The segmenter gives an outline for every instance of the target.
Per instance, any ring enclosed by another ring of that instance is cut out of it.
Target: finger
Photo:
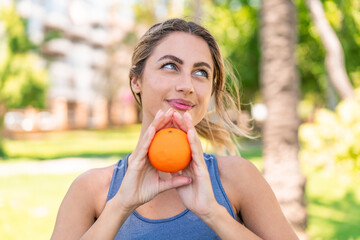
[[[137,147],[139,150],[139,157],[141,157],[137,159],[143,159],[147,155],[149,147],[156,132],[159,129],[168,121],[170,120],[172,115],[172,111],[170,110],[169,112],[169,110],[165,113],[161,110],[159,110],[156,115],[153,121],[150,125],[146,131],[143,138],[138,142],[138,146]]]
[[[191,183],[191,178],[180,175],[176,176],[175,176],[170,179],[164,180],[160,180],[159,185],[159,192],[162,192],[170,189],[175,188],[186,185]]]
[[[181,129],[181,127],[174,121],[172,121],[173,127],[178,128],[176,129]]]
[[[172,178],[173,177],[182,175],[182,170],[179,171],[174,173],[171,173]]]
[[[195,129],[193,125],[191,114],[189,112],[185,112],[183,117],[185,125],[187,129],[187,130],[194,129]]]
[[[181,114],[176,111],[175,111],[173,115],[174,124],[176,127],[176,128],[180,129],[185,132],[189,131],[188,130],[188,129],[185,123],[184,119],[181,115]]]
[[[133,158],[132,156],[133,161],[137,162],[136,160],[140,161],[146,157],[148,150],[156,131],[156,128],[161,122],[164,117],[164,114],[162,110],[159,110],[156,114],[155,118],[146,131],[144,135],[139,141],[134,152],[133,153]]]
[[[149,148],[153,138],[156,132],[154,127],[150,125],[145,134],[143,138],[139,141],[135,151],[133,152],[133,156],[131,162],[136,163],[142,162],[146,158],[148,151]]]
[[[159,110],[155,116],[154,120],[152,121],[151,126],[153,126],[155,129],[156,130],[162,122],[165,117],[165,115],[163,111],[161,110]]]
[[[163,118],[159,119],[160,120],[156,122],[156,125],[155,128],[157,132],[159,130],[165,128],[171,125],[171,122],[174,111],[171,107],[166,113],[165,113]]]
[[[185,112],[184,117],[184,121],[187,129],[188,139],[190,144],[194,145],[194,147],[199,146],[201,151],[202,151],[202,148],[200,139],[194,126],[193,126],[191,114],[189,112]]]
[[[199,138],[195,129],[193,128],[194,129],[190,129],[187,134],[188,136],[188,140],[190,145],[191,151],[192,161],[196,163],[197,166],[202,166],[205,170],[206,164],[203,155],[203,151],[201,143]]]
[[[200,140],[197,134],[195,129],[190,129],[187,134],[188,135],[188,139],[191,149],[192,155],[197,155],[201,153],[202,156],[202,148]]]

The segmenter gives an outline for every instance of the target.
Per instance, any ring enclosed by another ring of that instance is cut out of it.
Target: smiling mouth
[[[167,100],[168,104],[173,108],[177,110],[184,111],[185,111],[189,110],[195,106],[195,105],[188,101],[181,99],[169,99],[171,100]]]

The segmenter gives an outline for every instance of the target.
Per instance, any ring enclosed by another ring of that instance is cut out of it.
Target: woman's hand
[[[191,178],[179,175],[175,175],[170,179],[161,179],[159,175],[159,171],[152,167],[148,159],[147,153],[152,140],[156,132],[162,128],[167,127],[171,124],[174,111],[172,108],[164,114],[161,110],[157,113],[155,118],[144,134],[140,139],[133,153],[129,157],[127,170],[119,190],[116,196],[123,209],[129,211],[133,211],[139,206],[153,199],[158,193],[174,188],[191,183]]]
[[[184,205],[189,209],[200,217],[206,217],[214,207],[218,205],[214,195],[208,170],[203,155],[203,151],[199,137],[192,123],[191,113],[185,112],[183,119],[179,113],[175,112],[174,115],[174,125],[179,128],[187,132],[189,143],[191,148],[192,160],[187,168],[182,171],[182,175],[191,178],[191,183],[177,188],[177,191]],[[179,173],[174,174],[179,176]]]

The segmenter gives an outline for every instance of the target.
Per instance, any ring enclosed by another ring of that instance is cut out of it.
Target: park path
[[[82,172],[92,168],[96,168],[108,166],[116,162],[116,159],[90,158],[66,158],[62,159],[47,160],[35,161],[20,161],[4,162],[0,163],[0,177],[15,175],[24,174],[30,175],[39,174],[64,174],[76,172]]]

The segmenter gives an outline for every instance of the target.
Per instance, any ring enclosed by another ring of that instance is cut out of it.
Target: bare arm
[[[131,213],[136,208],[124,208],[121,203],[120,194],[115,195],[113,199],[109,200],[104,207],[98,205],[106,202],[106,197],[109,183],[111,178],[106,181],[108,175],[102,170],[93,169],[81,175],[73,182],[60,207],[53,234],[51,240],[62,239],[99,239],[103,240],[110,239],[114,239],[119,229]],[[101,214],[96,214],[96,212],[101,212]],[[96,219],[96,215],[100,216]],[[110,172],[112,173],[112,167]]]
[[[221,160],[219,164],[219,169],[221,178],[226,191],[231,198],[230,200],[237,210],[241,212],[245,227],[250,231],[263,239],[299,239],[296,235],[282,212],[278,202],[271,188],[261,174],[253,164],[247,160],[236,157],[229,157]],[[219,236],[225,236],[222,239],[236,239],[236,233],[242,231],[239,223],[231,223],[230,215],[225,211],[214,211],[214,215],[221,219],[225,219],[226,224],[219,230]],[[212,226],[212,216],[208,219],[203,221],[208,221],[210,226]],[[226,231],[234,233],[234,238],[230,234],[224,235]],[[213,228],[219,228],[219,226],[215,226],[216,222]],[[228,217],[225,216],[227,213]]]
[[[102,189],[103,181],[100,180],[105,178],[101,173],[101,170],[91,170],[81,175],[73,182],[63,200],[59,209],[53,233],[51,238],[52,240],[61,239],[78,239],[92,226],[96,219],[96,209],[100,197],[104,198],[101,193]]]
[[[95,223],[91,227],[81,238],[82,240],[89,239],[114,239],[119,229],[134,209],[132,210],[123,208],[120,203],[120,202],[115,199],[111,199],[106,205],[102,213]]]
[[[192,178],[192,182],[176,189],[184,205],[199,217],[211,228],[212,228],[221,239],[260,239],[256,234],[249,229],[232,218],[225,208],[216,201],[212,187],[208,170],[204,158],[200,140],[192,124],[191,114],[185,113],[184,116],[184,123],[183,128],[187,130],[192,156],[192,160],[187,168],[183,169],[183,174]],[[230,164],[225,168],[229,168],[235,178],[229,178],[227,182],[233,187],[238,184],[238,172],[233,170],[233,166]],[[244,190],[235,188],[231,191],[239,191],[243,194],[247,192],[241,192]]]
[[[221,239],[226,240],[246,239],[251,240],[257,240],[261,239],[243,225],[236,221],[227,211],[223,206],[218,204],[217,206],[212,209],[211,214],[200,216],[203,221],[211,228],[214,230]]]

